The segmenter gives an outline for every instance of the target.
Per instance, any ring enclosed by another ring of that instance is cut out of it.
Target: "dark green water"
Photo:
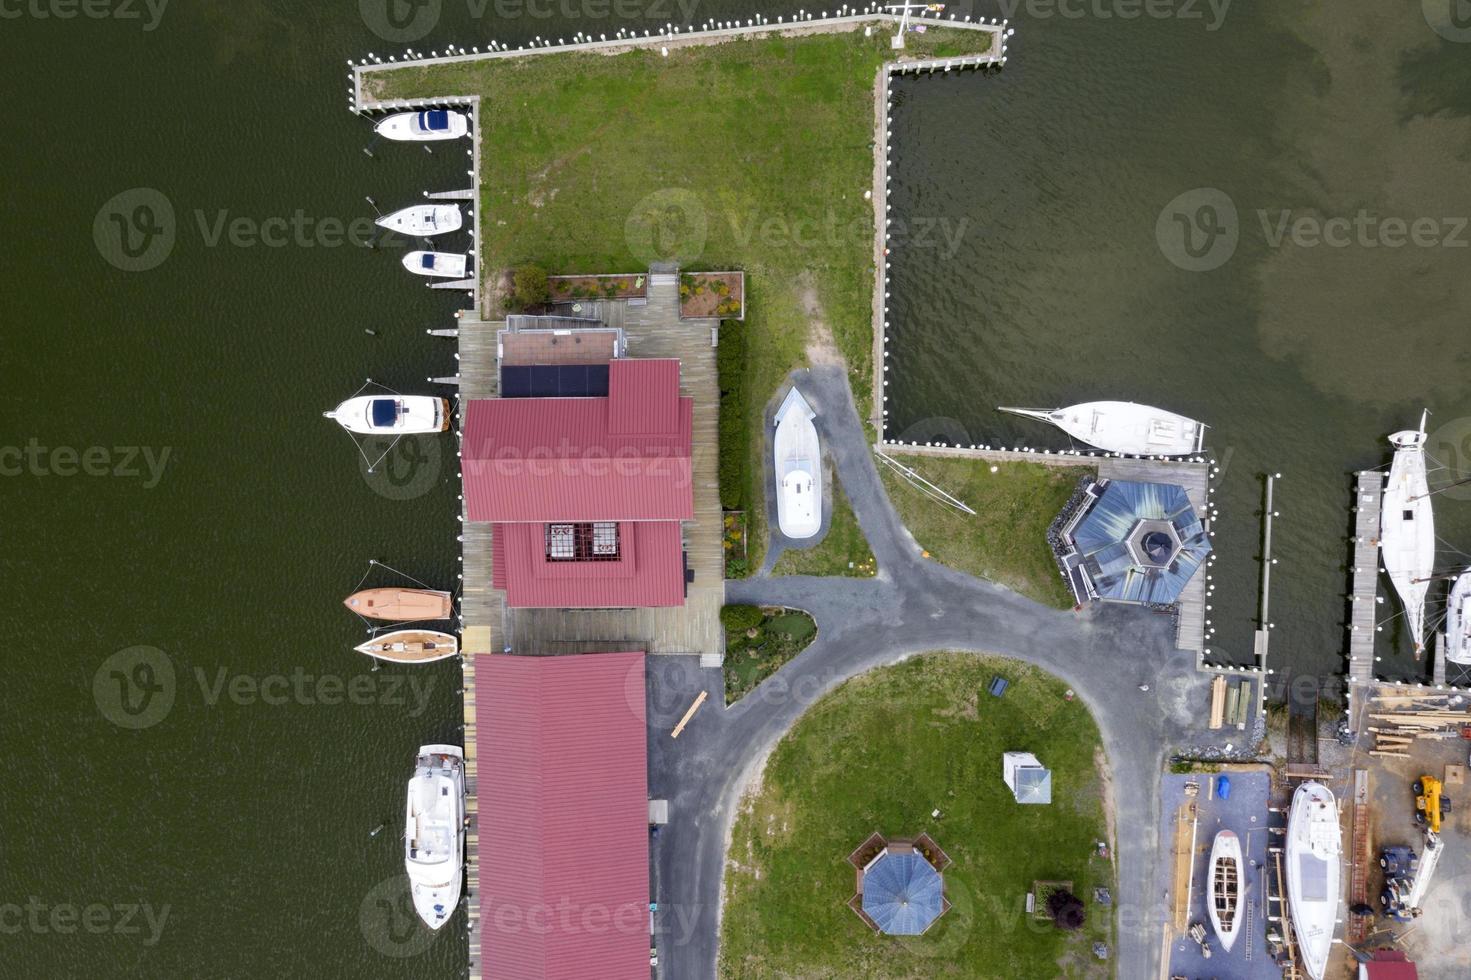
[[[896,93],[894,213],[938,220],[964,236],[952,254],[939,234],[895,250],[890,408],[893,436],[910,439],[1066,448],[1066,435],[994,411],[997,404],[1049,406],[1110,397],[1164,405],[1212,424],[1208,448],[1218,462],[1213,659],[1250,663],[1257,608],[1263,475],[1278,471],[1271,604],[1273,666],[1299,673],[1336,674],[1344,651],[1353,470],[1388,463],[1387,433],[1415,426],[1422,406],[1432,410],[1429,450],[1446,467],[1430,476],[1434,487],[1470,476],[1471,398],[1466,316],[1471,296],[1471,44],[1449,42],[1430,30],[1418,2],[1233,5],[1216,31],[1206,21],[1036,18],[1019,13],[1009,64],[1001,76],[905,80]],[[1207,253],[1211,240],[1197,224],[1192,230],[1209,271],[1182,270],[1165,255],[1185,256],[1180,226],[1156,227],[1167,205],[1195,222],[1201,188],[1217,188],[1234,205],[1236,246]],[[1421,244],[1393,247],[1395,228],[1349,229],[1346,247],[1290,235],[1273,244],[1283,211],[1315,223],[1336,217],[1426,219]],[[1460,486],[1435,498],[1442,566],[1465,566],[1471,545],[1471,488]],[[1381,673],[1418,677],[1394,599],[1382,606]],[[1439,620],[1444,602],[1436,590],[1429,618]]]
[[[4,855],[0,865],[0,973],[21,976],[458,976],[465,969],[461,918],[427,943],[393,901],[401,864],[395,825],[414,746],[460,739],[455,665],[372,673],[350,648],[361,627],[337,605],[374,556],[434,583],[453,583],[456,487],[448,442],[369,483],[346,436],[318,415],[370,376],[406,390],[454,370],[450,342],[424,336],[455,304],[401,273],[397,250],[331,245],[337,223],[418,198],[419,190],[463,185],[464,151],[385,147],[365,156],[366,126],[345,111],[346,58],[389,49],[352,4],[175,2],[149,32],[139,20],[8,16],[0,22],[0,58],[8,84],[0,219],[5,246],[3,449],[37,447],[19,474],[3,476],[3,620],[14,632],[1,723]],[[1465,385],[1466,252],[1270,254],[1244,223],[1237,254],[1215,273],[1183,273],[1162,258],[1153,231],[1163,204],[1195,186],[1222,187],[1247,218],[1255,208],[1375,209],[1414,216],[1468,214],[1467,46],[1436,43],[1411,5],[1355,2],[1327,14],[1233,11],[1217,33],[1190,24],[1018,19],[1020,32],[1006,74],[902,84],[896,210],[968,220],[959,254],[897,267],[900,369],[894,393],[900,427],[947,415],[983,441],[1040,441],[991,412],[994,403],[1068,401],[1128,391],[1209,419],[1222,460],[1223,642],[1238,646],[1253,603],[1256,474],[1282,469],[1277,661],[1323,671],[1336,662],[1349,469],[1381,460],[1381,438],[1428,402],[1443,441],[1471,431]],[[160,265],[130,274],[107,263],[93,224],[115,194],[155,189],[174,211],[174,245]],[[485,14],[449,1],[420,47],[661,24],[678,13],[600,20],[576,3],[551,16]],[[298,223],[281,247],[210,240],[220,219]],[[1471,501],[1448,494],[1441,512],[1450,541],[1471,542],[1450,516]],[[93,470],[141,470],[141,476],[69,474],[87,450]],[[746,9],[701,4],[696,19],[744,14]],[[118,652],[146,645],[151,676]],[[122,446],[147,449],[159,473]]]

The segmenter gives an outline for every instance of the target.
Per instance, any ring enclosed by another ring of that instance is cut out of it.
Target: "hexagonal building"
[[[1060,517],[1061,526],[1053,541],[1059,564],[1079,603],[1097,600],[1164,606],[1173,605],[1212,549],[1210,540],[1183,487],[1170,484],[1100,479],[1087,482]]]
[[[847,904],[871,929],[890,935],[921,936],[951,907],[944,895],[943,871],[951,863],[948,857],[926,833],[912,840],[889,840],[876,832],[851,854],[847,860],[856,868],[857,892]]]

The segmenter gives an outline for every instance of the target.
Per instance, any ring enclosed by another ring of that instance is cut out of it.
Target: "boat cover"
[[[448,110],[431,110],[420,113],[420,126],[429,131],[444,131],[449,129]]]
[[[392,399],[373,399],[371,407],[371,424],[376,427],[389,427],[396,423],[398,415],[396,401]]]
[[[435,256],[431,253],[425,253],[421,259],[421,267],[427,269],[433,269],[435,266]]]

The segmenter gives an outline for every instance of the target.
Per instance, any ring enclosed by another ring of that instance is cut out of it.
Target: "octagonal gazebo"
[[[890,840],[876,832],[849,855],[848,861],[855,866],[857,891],[847,904],[872,930],[890,935],[915,936],[924,934],[951,906],[944,894],[943,870],[952,862],[929,836],[924,834],[911,840]]]

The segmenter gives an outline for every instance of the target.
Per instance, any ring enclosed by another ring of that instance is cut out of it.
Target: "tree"
[[[1047,897],[1047,908],[1057,928],[1066,931],[1074,931],[1081,928],[1085,921],[1086,915],[1084,903],[1076,895],[1065,889],[1058,888],[1052,891]]]
[[[548,276],[547,271],[534,263],[517,267],[513,274],[512,287],[512,299],[516,308],[522,310],[547,303],[550,295]]]

